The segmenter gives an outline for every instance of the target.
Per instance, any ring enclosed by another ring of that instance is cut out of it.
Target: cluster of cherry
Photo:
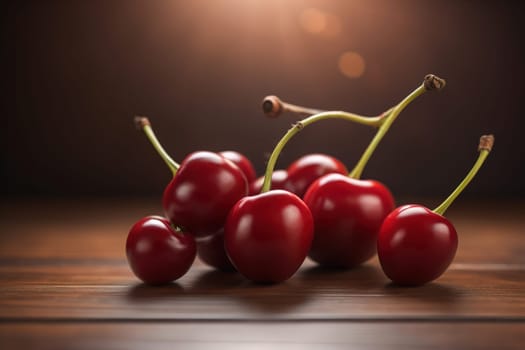
[[[340,111],[322,111],[285,103],[275,96],[264,98],[263,109],[268,116],[275,117],[286,111],[308,116],[292,126],[276,146],[268,161],[265,175],[257,179],[253,164],[239,152],[229,151],[217,153],[202,151],[191,153],[179,164],[168,155],[158,141],[147,117],[135,117],[136,124],[142,130],[173,173],[173,178],[164,191],[163,204],[166,217],[148,216],[137,222],[130,230],[126,244],[127,257],[132,270],[139,279],[150,284],[168,283],[181,277],[189,270],[197,254],[202,261],[220,270],[237,271],[250,280],[262,283],[275,283],[287,280],[298,270],[307,256],[322,266],[350,268],[365,262],[377,253],[382,268],[388,278],[400,285],[420,285],[438,278],[448,267],[455,256],[458,240],[455,228],[443,215],[445,211],[476,174],[492,148],[494,139],[492,135],[482,136],[478,147],[479,155],[472,169],[452,194],[434,210],[418,205],[406,205],[396,208],[390,191],[378,181],[360,179],[363,169],[377,146],[401,111],[416,98],[427,91],[443,89],[445,81],[433,75],[427,75],[422,84],[394,107],[375,117],[367,117]],[[378,128],[376,134],[353,170],[349,172],[339,160],[323,154],[312,154],[301,157],[284,170],[273,171],[279,154],[289,140],[303,128],[318,121],[336,118]]]

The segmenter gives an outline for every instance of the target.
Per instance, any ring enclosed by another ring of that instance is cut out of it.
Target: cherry
[[[283,186],[285,190],[295,193],[298,197],[303,197],[307,189],[315,180],[324,175],[332,173],[347,174],[348,172],[346,167],[342,162],[331,156],[323,154],[308,154],[294,161],[287,169],[288,176]]]
[[[234,206],[229,215],[225,227],[225,245],[226,251],[232,263],[243,276],[255,282],[266,283],[274,283],[281,282],[291,277],[302,264],[309,250],[313,235],[313,222],[310,211],[299,197],[289,192],[281,190],[274,190],[257,195],[245,197]]]
[[[216,153],[201,151],[189,154],[183,161],[177,173],[165,189],[163,199],[163,206],[167,217],[173,222],[189,230],[196,235],[207,235],[216,232],[223,226],[229,211],[239,199],[247,195],[248,187],[245,177],[240,169],[230,161]]]
[[[163,206],[167,217],[175,224],[186,229],[193,234],[199,236],[214,234],[223,226],[229,211],[238,200],[246,195],[248,191],[248,184],[245,176],[240,168],[231,161],[217,153],[200,151],[189,154],[180,165],[171,159],[157,139],[148,119],[144,117],[136,117],[135,122],[138,128],[142,129],[154,147],[173,173],[173,178],[165,189],[163,197]]]
[[[494,136],[485,134],[480,140],[478,159],[469,173],[454,192],[439,206],[432,211],[422,205],[405,205],[398,208],[388,215],[380,229],[377,244],[378,257],[384,273],[396,284],[417,286],[427,283],[436,279],[444,273],[453,260],[458,246],[458,240],[457,233],[453,225],[443,215],[451,204],[474,177],[488,155],[494,143]]]
[[[194,238],[190,235],[180,231],[175,230],[167,219],[157,216],[150,216],[143,218],[133,225],[129,232],[126,243],[126,251],[128,262],[132,270],[137,277],[146,283],[151,284],[162,284],[171,282],[181,277],[189,270],[196,256],[196,246]]]
[[[253,165],[249,159],[245,156],[238,152],[234,151],[223,151],[218,153],[225,158],[231,161],[241,169],[245,176],[248,183],[249,184],[256,179],[256,173]]]
[[[304,197],[305,202],[312,212],[315,224],[314,240],[309,255],[311,259],[322,265],[336,267],[352,267],[362,263],[372,257],[376,251],[376,240],[379,229],[384,219],[394,208],[394,200],[388,189],[378,181],[353,179],[345,175],[337,174],[330,174],[320,178],[311,185]]]
[[[385,220],[380,232],[377,244],[378,254],[383,271],[394,282],[401,285],[421,285],[438,278],[448,267],[454,258],[458,243],[458,239],[456,231],[452,224],[444,217],[433,212],[429,209],[419,205],[404,205],[394,210]]]
[[[287,170],[277,170],[272,172],[271,181],[271,189],[283,189],[288,176]],[[250,183],[249,188],[249,194],[254,195],[260,193],[261,191],[264,180],[264,175],[255,180]]]
[[[225,251],[224,244],[224,231],[222,228],[220,231],[212,235],[204,237],[197,238],[197,254],[201,261],[202,261],[208,265],[222,271],[234,271],[236,270],[230,261]]]

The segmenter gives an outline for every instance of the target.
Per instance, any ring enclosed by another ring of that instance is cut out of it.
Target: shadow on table
[[[422,305],[422,307],[449,310],[454,308],[456,303],[464,294],[460,289],[436,282],[418,287],[403,287],[390,283],[376,264],[366,264],[350,269],[341,269],[327,268],[307,263],[289,280],[276,284],[259,284],[251,282],[237,272],[224,272],[205,268],[195,272],[172,284],[161,286],[135,285],[128,290],[127,297],[131,302],[155,302],[159,300],[169,300],[198,305],[215,304],[224,314],[229,310],[234,314],[268,316],[272,318],[290,317],[306,307],[310,303],[324,305],[330,300],[352,300],[346,298],[374,296],[386,298],[386,305],[400,305],[408,302]]]
[[[435,281],[421,286],[402,286],[389,282],[384,287],[385,296],[386,295],[394,299],[412,300],[411,301],[429,305],[435,305],[445,309],[454,309],[458,303],[465,295],[464,291],[456,287],[439,283],[439,281]]]
[[[196,279],[192,283],[187,292],[196,295],[214,297],[222,297],[241,305],[246,312],[250,312],[268,314],[282,314],[287,312],[306,303],[311,298],[311,290],[294,277],[282,283],[267,284],[255,283],[248,280],[238,273],[228,273],[211,270],[203,273]]]
[[[276,284],[257,284],[248,280],[238,273],[213,270],[203,270],[202,273],[198,273],[185,280],[161,286],[153,286],[142,284],[132,286],[127,293],[126,298],[133,302],[155,302],[160,299],[184,301],[198,305],[210,302],[233,306],[231,312],[239,312],[235,305],[242,306],[243,313],[252,314],[282,314],[307,302],[310,297],[310,287],[295,277],[282,283]]]
[[[181,294],[184,294],[184,288],[180,285],[175,282],[165,285],[160,285],[158,286],[141,283],[134,285],[129,288],[126,296],[129,300],[134,301],[144,301],[157,299],[164,298],[168,299]]]
[[[305,283],[311,284],[320,289],[328,288],[332,290],[349,291],[360,291],[374,289],[383,286],[385,282],[385,278],[381,271],[375,265],[365,264],[351,268],[341,268],[325,267],[317,265],[313,265],[305,269],[298,274],[298,278]]]

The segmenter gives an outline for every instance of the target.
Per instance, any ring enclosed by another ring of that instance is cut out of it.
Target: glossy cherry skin
[[[192,235],[177,231],[172,227],[167,219],[157,216],[148,216],[140,220],[130,229],[126,243],[126,253],[129,265],[136,276],[147,284],[163,284],[171,282],[183,276],[190,268],[196,256],[196,243]]]
[[[248,185],[245,177],[241,170],[232,162],[216,153],[200,151],[192,153],[185,158],[175,176],[165,189],[163,199],[163,206],[167,217],[173,222],[198,236],[213,234],[222,228],[230,210],[239,199],[247,195]]]
[[[331,156],[323,154],[310,154],[301,157],[292,163],[287,169],[288,176],[283,188],[301,197],[303,197],[309,186],[316,180],[322,176],[331,173],[348,174],[348,170],[344,164],[335,158]]]
[[[256,173],[253,165],[249,159],[245,156],[238,152],[234,151],[223,151],[219,153],[219,154],[227,159],[231,161],[241,169],[245,176],[248,183],[250,183],[256,179]]]
[[[287,179],[288,174],[286,170],[276,170],[272,172],[271,185],[271,190],[278,189],[284,189],[284,184]],[[253,195],[260,194],[264,180],[264,175],[249,183],[249,194]]]
[[[378,255],[383,271],[394,283],[402,285],[421,285],[436,279],[444,273],[454,258],[457,249],[458,241],[457,232],[449,220],[425,207],[418,205],[405,205],[396,209],[385,219],[379,233],[377,245]]]
[[[206,264],[219,270],[227,272],[236,271],[236,269],[230,261],[226,253],[224,245],[224,231],[222,228],[220,231],[210,236],[202,237],[197,239],[197,254],[200,260]]]
[[[324,266],[349,268],[360,264],[371,258],[376,252],[377,238],[382,222],[394,208],[394,200],[388,189],[381,183],[371,180],[357,180],[341,174],[329,174],[318,179],[311,185],[304,197],[304,201],[311,210],[314,221],[315,233],[309,256],[312,260]]]
[[[225,228],[225,243],[226,251],[233,264],[242,275],[253,281],[263,283],[277,283],[288,279],[295,273],[304,261],[311,245],[313,234],[313,222],[311,214],[308,208],[300,198],[289,192],[281,190],[273,190],[258,195],[245,197],[238,202],[229,214]]]

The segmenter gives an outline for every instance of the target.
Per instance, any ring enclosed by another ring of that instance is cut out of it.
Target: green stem
[[[361,177],[363,171],[371,156],[384,136],[387,132],[392,124],[403,109],[415,99],[422,94],[428,90],[423,83],[416,89],[411,93],[394,108],[391,114],[386,118],[381,126],[356,165],[353,170],[349,173],[349,177],[357,179]]]
[[[486,159],[491,150],[494,139],[492,135],[485,136],[490,139],[489,146],[485,147],[484,148],[480,146],[480,152],[478,157],[475,163],[469,172],[463,180],[453,192],[449,196],[445,201],[433,210],[436,214],[443,215],[449,207],[454,201],[457,198],[476,175],[479,170]],[[483,141],[484,136],[481,141]]]
[[[162,146],[158,140],[154,132],[148,119],[144,117],[136,117],[135,122],[138,128],[142,129],[148,139],[159,155],[164,161],[171,171],[174,177],[180,166],[180,165],[171,158]]]
[[[374,127],[380,127],[386,118],[386,114],[382,114],[381,116],[373,117],[365,117],[350,113],[338,111],[334,111],[330,112],[325,112],[313,115],[300,121],[293,125],[281,139],[275,147],[269,159],[261,192],[266,192],[270,190],[271,182],[271,176],[278,158],[283,148],[292,137],[305,127],[320,120],[331,119],[341,119],[351,121],[357,123]]]

